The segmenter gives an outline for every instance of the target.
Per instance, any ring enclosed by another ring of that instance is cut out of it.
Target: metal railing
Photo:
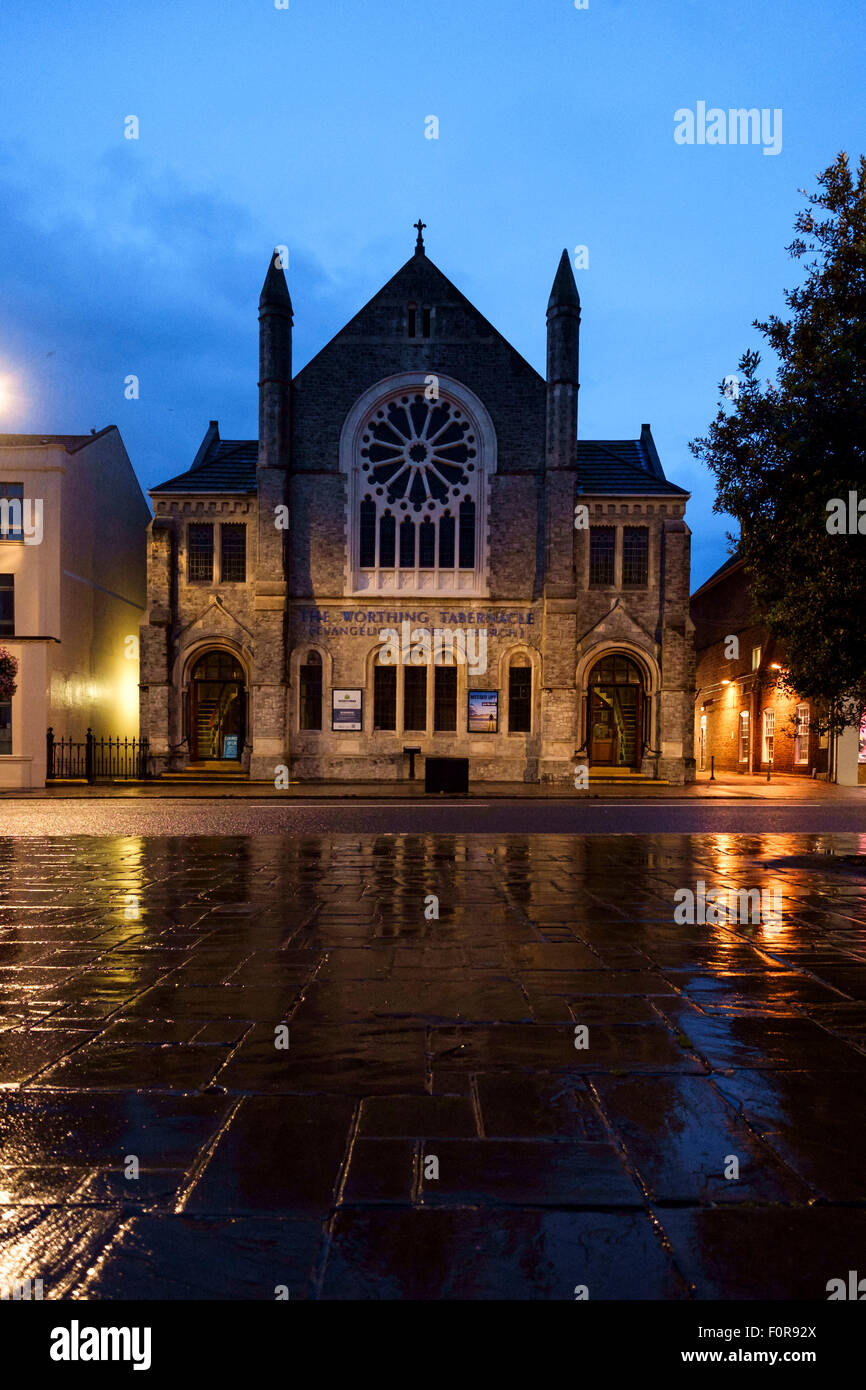
[[[46,738],[47,759],[46,780],[84,778],[90,783],[102,778],[140,780],[148,777],[149,739],[96,737],[89,728],[83,741],[55,737],[53,729],[49,727]]]

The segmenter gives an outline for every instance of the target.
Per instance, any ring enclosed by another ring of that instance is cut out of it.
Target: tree
[[[0,648],[0,700],[9,701],[15,693],[17,688],[15,680],[18,670],[18,661],[4,648]]]
[[[746,350],[739,363],[740,378],[734,401],[721,385],[722,402],[706,436],[690,443],[691,451],[708,465],[718,481],[714,510],[731,514],[740,525],[738,552],[743,556],[755,607],[785,650],[787,670],[779,683],[825,708],[817,727],[837,729],[859,723],[866,701],[866,178],[866,158],[860,157],[856,182],[844,152],[817,178],[818,193],[801,190],[808,204],[796,217],[794,242],[786,249],[796,261],[809,256],[801,286],[784,292],[791,318],[753,322],[775,353],[778,363],[775,381],[759,382],[760,353]],[[845,530],[839,527],[840,507],[845,512]]]

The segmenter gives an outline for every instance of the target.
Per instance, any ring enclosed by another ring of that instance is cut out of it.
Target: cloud
[[[1,369],[20,384],[18,417],[0,423],[2,430],[75,432],[117,423],[144,486],[188,467],[209,419],[219,417],[224,437],[253,437],[257,427],[257,303],[272,247],[272,230],[260,227],[244,208],[217,192],[189,187],[172,174],[143,169],[138,149],[113,151],[98,165],[87,183],[72,180],[54,168],[38,168],[18,150],[0,152],[0,296],[6,308],[0,334]],[[289,277],[296,305],[303,304],[303,325],[296,338],[298,363],[313,353],[358,307],[306,249],[290,247]],[[140,400],[126,401],[123,384],[130,373],[140,378]]]

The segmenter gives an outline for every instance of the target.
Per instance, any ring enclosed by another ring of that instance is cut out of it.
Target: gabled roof
[[[666,495],[688,497],[689,492],[667,480],[662,469],[648,425],[643,425],[640,439],[607,441],[577,440],[577,493],[584,496],[647,495]]]
[[[256,492],[256,468],[258,449],[258,440],[221,440],[215,426],[215,422],[211,422],[205,441],[190,469],[149,490],[151,494],[212,494],[229,493],[252,494]]]
[[[690,596],[693,599],[715,585],[732,572],[743,567],[745,562],[739,552],[735,552]]]
[[[118,427],[109,425],[98,431],[92,431],[87,434],[0,434],[0,448],[17,447],[61,446],[69,453],[73,453]]]
[[[296,384],[303,385],[306,373],[313,374],[321,358],[341,339],[350,341],[356,337],[363,337],[365,328],[370,321],[371,312],[385,305],[402,305],[407,302],[448,304],[461,307],[486,337],[499,340],[528,373],[543,387],[544,379],[513,346],[421,249],[416,249],[415,254],[359,309],[297,374],[294,380]]]

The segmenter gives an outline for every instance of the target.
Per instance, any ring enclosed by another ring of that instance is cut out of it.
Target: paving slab
[[[836,1075],[823,1071],[747,1070],[716,1077],[717,1089],[735,1105],[747,1124],[822,1199],[833,1202],[864,1202],[864,1161],[859,1136],[862,1119],[862,1083],[847,1074]]]
[[[611,1130],[620,1141],[652,1201],[682,1203],[808,1202],[812,1197],[808,1186],[794,1177],[768,1146],[761,1143],[725,1101],[710,1077],[662,1077],[621,1079],[601,1076],[593,1084]]]
[[[585,1288],[590,1300],[630,1299],[637,1300],[687,1298],[687,1289],[645,1212],[591,1212],[491,1209],[481,1213],[440,1209],[399,1211],[377,1208],[341,1210],[334,1224],[320,1296],[325,1299],[452,1300],[575,1300],[577,1287]]]
[[[672,1248],[673,1257],[699,1300],[772,1300],[820,1302],[828,1300],[828,1283],[835,1278],[847,1281],[849,1269],[862,1271],[866,1231],[866,1212],[823,1208],[728,1207],[695,1211],[661,1211],[657,1214]]]
[[[323,1240],[321,1224],[280,1218],[195,1218],[174,1214],[132,1216],[112,1242],[107,1261],[77,1283],[72,1283],[66,1297],[106,1300],[260,1300],[272,1302],[278,1297],[301,1301],[313,1295],[315,1266]]]
[[[643,1205],[642,1192],[625,1169],[619,1151],[609,1140],[574,1142],[536,1139],[529,1141],[490,1139],[468,1140],[425,1140],[421,1149],[419,1201],[428,1206],[469,1207],[496,1205],[569,1208],[588,1207],[635,1207]],[[428,1159],[436,1158],[436,1177],[425,1177]]]
[[[237,1213],[266,1211],[307,1216],[328,1211],[347,1150],[356,1107],[351,1100],[314,1095],[271,1097],[254,1096],[240,1102],[184,1205],[187,1212]]]

